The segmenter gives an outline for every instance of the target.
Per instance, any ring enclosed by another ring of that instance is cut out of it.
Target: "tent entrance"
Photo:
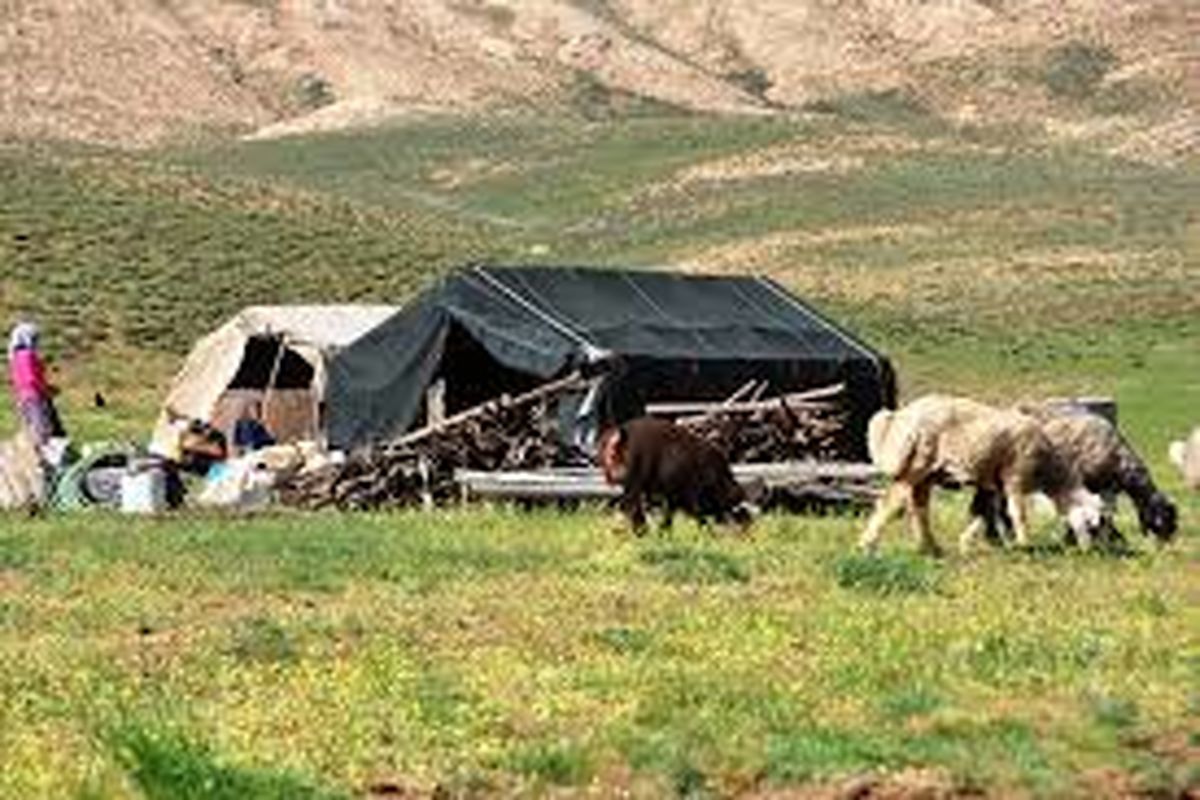
[[[289,346],[283,336],[257,335],[247,339],[237,371],[218,400],[213,415],[213,424],[228,435],[232,434],[234,424],[252,402],[260,402],[264,423],[280,442],[313,439],[318,433],[319,411],[315,388],[316,367],[298,350]]]
[[[277,389],[310,389],[316,372],[314,366],[294,348],[288,346],[280,336],[258,335],[247,338],[239,368],[228,385],[228,389],[253,389],[264,391],[269,387]]]
[[[537,376],[509,368],[495,359],[464,327],[456,323],[452,325],[448,333],[441,361],[433,379],[445,379],[445,409],[447,414],[453,414],[491,400],[503,394],[515,395],[532,389],[545,381]]]

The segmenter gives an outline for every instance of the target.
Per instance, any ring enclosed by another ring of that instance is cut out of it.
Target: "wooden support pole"
[[[434,426],[445,421],[445,409],[446,381],[444,377],[436,380],[426,389],[426,426]]]

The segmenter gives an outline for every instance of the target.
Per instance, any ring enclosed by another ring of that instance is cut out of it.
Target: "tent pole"
[[[314,371],[314,379],[309,387],[311,422],[307,435],[320,445],[321,450],[327,449],[328,444],[321,414],[321,400],[316,388],[316,375]],[[321,396],[324,396],[325,372],[324,355],[318,355],[321,362]]]
[[[286,335],[280,335],[278,338],[278,347],[264,392],[261,408],[262,418],[260,421],[265,427],[270,398],[272,398],[278,374],[281,364],[286,345]]]

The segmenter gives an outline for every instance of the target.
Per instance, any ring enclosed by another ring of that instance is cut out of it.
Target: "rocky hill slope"
[[[0,6],[0,136],[63,139],[141,147],[199,134],[271,136],[300,131],[343,128],[427,110],[555,109],[630,98],[707,112],[764,114],[808,106],[849,95],[898,90],[949,117],[1071,120],[1074,101],[1107,97],[1107,115],[1139,120],[1124,131],[1135,146],[1139,135],[1173,152],[1194,146],[1200,95],[1200,6],[1173,0],[795,0],[192,0],[25,0]]]

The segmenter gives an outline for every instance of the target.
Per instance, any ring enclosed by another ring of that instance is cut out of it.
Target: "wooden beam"
[[[646,405],[646,414],[663,416],[690,415],[714,416],[724,414],[750,413],[778,408],[781,403],[786,403],[789,407],[824,406],[828,400],[844,390],[844,384],[839,383],[828,387],[774,397],[763,400],[728,403],[724,401],[717,402],[688,401],[653,403]]]
[[[426,426],[435,426],[443,422],[446,417],[445,409],[446,381],[443,376],[430,384],[425,393],[426,409]]]
[[[605,482],[601,469],[584,467],[580,468],[552,468],[537,470],[513,470],[491,471],[456,469],[453,476],[464,497],[476,496],[539,499],[605,499],[620,496],[621,488]],[[843,462],[794,461],[762,464],[735,464],[731,466],[735,480],[748,487],[760,481],[768,488],[801,487],[856,487],[864,491],[871,489],[879,473],[871,464]]]

